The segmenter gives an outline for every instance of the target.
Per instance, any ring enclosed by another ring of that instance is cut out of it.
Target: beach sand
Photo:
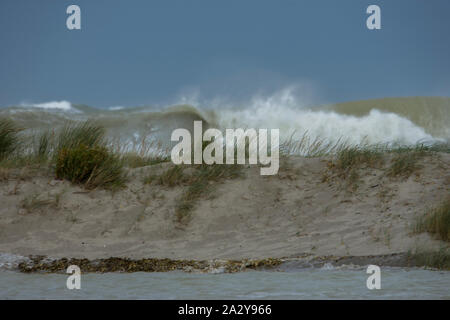
[[[253,259],[294,257],[307,255],[315,257],[332,255],[337,257],[379,255],[405,253],[416,248],[438,248],[444,244],[426,233],[416,234],[412,232],[417,218],[425,214],[429,208],[437,205],[450,194],[450,154],[440,154],[420,159],[421,168],[408,177],[387,177],[384,169],[361,168],[357,190],[347,188],[343,180],[337,177],[325,179],[329,163],[327,158],[313,158],[291,157],[283,160],[277,176],[260,176],[258,167],[245,166],[243,177],[219,183],[212,193],[198,201],[191,213],[189,222],[183,226],[175,220],[176,201],[186,187],[180,186],[171,188],[153,184],[146,185],[141,181],[147,174],[160,172],[173,164],[166,163],[130,170],[126,189],[115,192],[104,190],[86,190],[69,182],[54,179],[54,175],[42,169],[4,170],[0,173],[0,252],[22,255],[43,255],[56,258],[69,257],[93,259],[109,257],[191,259]]]

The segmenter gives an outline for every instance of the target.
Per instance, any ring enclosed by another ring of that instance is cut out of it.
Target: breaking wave
[[[21,106],[26,108],[27,107],[35,108],[48,109],[59,110],[68,111],[72,109],[72,106],[70,102],[66,101],[52,101],[54,102],[49,102],[37,104],[22,104]]]
[[[283,90],[267,97],[257,96],[244,103],[235,104],[213,101],[204,103],[192,102],[185,104],[160,108],[144,107],[114,107],[102,109],[60,101],[0,108],[0,116],[10,116],[25,128],[38,129],[51,127],[55,128],[69,120],[77,120],[96,119],[107,128],[110,135],[116,137],[128,137],[135,140],[150,135],[163,143],[170,142],[170,133],[177,128],[192,129],[194,120],[203,120],[207,126],[223,129],[228,128],[279,128],[281,139],[286,139],[294,134],[302,135],[306,131],[311,138],[320,138],[331,142],[343,139],[351,143],[384,143],[413,144],[423,141],[450,141],[450,98],[426,97],[392,98],[378,99],[312,107],[305,104],[289,90]]]

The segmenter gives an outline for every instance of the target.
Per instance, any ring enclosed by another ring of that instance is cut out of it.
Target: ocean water
[[[196,274],[179,272],[161,273],[113,273],[81,275],[81,289],[70,290],[65,287],[68,275],[58,274],[24,274],[13,271],[0,271],[0,299],[274,299],[418,299],[450,299],[450,272],[418,269],[390,268],[381,268],[381,289],[368,290],[366,284],[368,275],[362,267],[356,269],[305,269],[286,272],[269,272],[257,271],[229,274]]]
[[[223,130],[227,128],[254,128],[279,129],[281,142],[294,135],[294,139],[299,138],[306,132],[311,139],[318,138],[332,143],[342,139],[351,144],[367,143],[371,144],[390,143],[409,145],[421,142],[450,142],[450,98],[428,97],[388,98],[316,106],[303,99],[292,89],[288,88],[267,96],[261,95],[253,97],[247,101],[233,103],[217,100],[199,102],[194,99],[182,99],[178,104],[154,107],[149,106],[131,107],[114,106],[104,109],[62,101],[57,101],[6,107],[0,107],[0,116],[10,117],[28,131],[55,128],[62,125],[68,120],[78,120],[95,119],[107,128],[108,135],[114,139],[140,144],[146,139],[167,147],[170,143],[170,133],[177,128],[191,129],[194,120],[203,120],[205,125]]]

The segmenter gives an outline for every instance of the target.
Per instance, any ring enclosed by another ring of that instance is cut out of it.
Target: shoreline
[[[175,271],[199,273],[233,273],[251,271],[289,272],[313,268],[321,268],[330,269],[342,267],[354,268],[362,268],[372,264],[382,267],[398,267],[403,268],[426,267],[417,262],[415,258],[407,253],[396,253],[384,255],[356,256],[313,256],[306,254],[297,257],[231,260],[216,259],[210,260],[181,260],[146,258],[142,259],[132,259],[117,257],[90,260],[85,258],[54,258],[42,256],[33,256],[18,258],[15,264],[11,264],[8,270],[17,271],[21,273],[49,273],[66,274],[67,268],[71,265],[78,265],[82,273],[108,273],[112,272],[123,273],[146,272],[170,272]],[[426,268],[433,270],[439,270],[435,268]]]

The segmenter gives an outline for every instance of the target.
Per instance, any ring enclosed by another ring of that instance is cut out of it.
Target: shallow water
[[[70,290],[65,287],[68,275],[56,274],[24,274],[13,271],[0,271],[0,299],[450,299],[450,272],[424,270],[420,269],[381,268],[381,290],[369,290],[366,286],[367,275],[365,269],[349,270],[335,269],[331,270],[319,269],[305,269],[292,272],[265,272],[259,271],[229,274],[195,274],[178,272],[164,273],[123,273],[89,274],[81,275],[81,290]]]

